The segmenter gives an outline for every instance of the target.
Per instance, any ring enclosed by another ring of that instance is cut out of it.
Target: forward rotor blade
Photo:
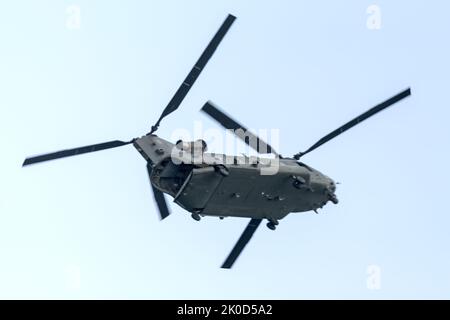
[[[157,204],[159,211],[160,215],[160,219],[162,220],[169,216],[170,212],[166,201],[163,192],[156,188],[155,188],[150,179],[150,185],[151,185],[155,201]],[[151,163],[147,163],[147,169],[149,178],[149,180],[151,175],[152,169]]]
[[[25,166],[41,162],[62,158],[93,152],[99,151],[107,149],[114,148],[130,144],[135,140],[132,140],[127,142],[116,140],[107,142],[93,145],[92,145],[59,151],[38,156],[26,158],[22,166]]]
[[[158,128],[160,123],[163,118],[177,109],[195,82],[205,66],[212,56],[222,40],[230,28],[236,18],[232,15],[230,13],[219,29],[202,54],[184,81],[166,107],[163,111],[160,117],[154,126],[153,125],[150,133],[155,132]]]
[[[411,95],[411,89],[409,88],[400,93],[385,101],[372,108],[335,130],[330,133],[322,138],[304,152],[297,153],[294,157],[297,160],[302,156],[314,150],[320,146],[331,140],[339,135],[344,132],[358,124],[390,106]]]
[[[260,224],[262,220],[263,219],[251,219],[249,223],[236,244],[227,258],[221,267],[221,268],[225,268],[227,269],[231,268],[234,263],[241,253],[249,241]]]
[[[251,132],[247,130],[244,126],[240,124],[227,115],[211,102],[209,101],[202,107],[201,111],[202,111],[221,124],[224,128],[233,130],[233,133],[248,145],[257,151],[261,153],[272,153],[278,155],[276,151],[268,144],[262,140],[257,136]]]

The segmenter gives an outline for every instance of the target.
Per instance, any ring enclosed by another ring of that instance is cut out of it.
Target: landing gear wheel
[[[274,231],[275,229],[276,231],[276,226],[273,222],[269,221],[267,224],[267,226],[269,229]]]
[[[199,214],[197,213],[192,213],[191,216],[194,220],[199,221],[201,220],[201,218]]]
[[[223,176],[226,177],[229,175],[229,169],[222,165],[216,165],[215,168],[215,170]]]

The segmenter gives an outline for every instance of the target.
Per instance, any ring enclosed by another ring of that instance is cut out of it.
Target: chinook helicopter
[[[221,267],[230,269],[262,221],[267,220],[267,227],[274,231],[280,220],[290,213],[297,212],[315,211],[329,202],[337,204],[338,200],[335,194],[336,184],[332,179],[300,161],[300,158],[361,122],[410,95],[409,88],[365,112],[322,138],[305,151],[297,153],[291,157],[285,157],[278,153],[269,145],[222,111],[209,100],[201,110],[225,128],[232,131],[238,138],[261,154],[273,154],[271,158],[221,155],[207,152],[207,144],[202,140],[191,142],[178,141],[174,144],[160,137],[155,134],[163,118],[177,109],[217,48],[236,18],[229,14],[221,26],[147,135],[127,141],[116,140],[32,157],[25,159],[23,166],[132,144],[145,159],[151,187],[162,220],[168,217],[170,213],[164,194],[171,196],[176,204],[191,213],[192,218],[198,221],[204,216],[225,217],[238,217],[250,219],[246,228]]]

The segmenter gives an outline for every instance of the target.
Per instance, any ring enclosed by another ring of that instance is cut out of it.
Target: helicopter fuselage
[[[291,212],[304,212],[321,208],[329,201],[338,203],[334,193],[336,187],[333,180],[316,170],[304,164],[293,159],[281,158],[258,158],[242,156],[232,156],[202,152],[193,157],[191,152],[183,152],[175,145],[155,135],[148,135],[134,141],[134,146],[153,167],[150,179],[151,183],[158,189],[174,198],[174,202],[189,212],[197,213],[203,216],[232,217],[239,217],[275,220],[281,219]]]

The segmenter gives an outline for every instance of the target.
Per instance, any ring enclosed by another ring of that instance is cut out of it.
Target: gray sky
[[[2,145],[0,195],[0,298],[449,298],[450,284],[448,185],[450,175],[448,87],[450,49],[448,42],[450,5],[443,1],[333,1],[141,1],[7,1],[0,6],[0,124]],[[26,156],[116,139],[127,139],[146,134],[228,13],[239,17],[180,108],[163,121],[158,135],[169,138],[176,129],[192,130],[197,120],[207,129],[218,126],[197,111],[209,98],[245,125],[259,129],[280,129],[280,152],[288,156],[308,147],[323,135],[376,104],[410,86],[414,95],[304,157],[303,161],[340,182],[337,192],[339,205],[328,204],[320,213],[291,214],[281,221],[275,233],[262,226],[231,271],[219,268],[248,222],[244,219],[204,219],[198,224],[182,208],[172,205],[172,216],[160,223],[149,187],[143,158],[130,146],[24,168],[20,165]],[[368,29],[368,7],[375,4],[381,11],[380,29]],[[79,26],[72,18],[78,7],[80,14]]]

